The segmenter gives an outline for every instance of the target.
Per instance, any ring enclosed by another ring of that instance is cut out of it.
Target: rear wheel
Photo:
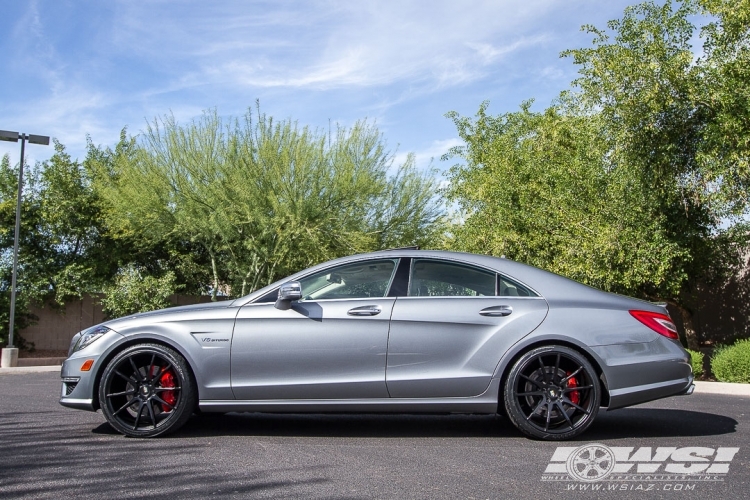
[[[183,357],[174,350],[158,344],[140,344],[128,348],[116,355],[104,370],[99,387],[99,399],[103,414],[111,426],[123,434],[133,437],[155,437],[176,430],[187,421],[196,407],[197,392],[193,378]]]
[[[548,440],[563,440],[572,438],[582,433],[590,426],[599,410],[601,395],[600,385],[594,369],[587,359],[580,353],[567,347],[553,345],[534,349],[524,354],[513,366],[506,381],[504,389],[504,406],[508,417],[519,430],[530,437]]]

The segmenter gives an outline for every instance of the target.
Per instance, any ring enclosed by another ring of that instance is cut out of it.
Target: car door
[[[279,310],[271,303],[248,304],[242,307],[237,316],[231,351],[231,370],[232,388],[236,398],[242,400],[388,398],[385,382],[385,368],[389,322],[395,298],[386,296],[399,259],[377,259],[344,264],[301,278],[302,300],[292,303],[290,310]]]
[[[502,354],[516,342],[534,329],[543,321],[548,309],[546,301],[528,288],[492,271],[458,262],[436,259],[412,259],[407,296],[398,297],[393,309],[389,339],[386,375],[386,385],[392,398],[468,397],[479,395],[486,390]]]

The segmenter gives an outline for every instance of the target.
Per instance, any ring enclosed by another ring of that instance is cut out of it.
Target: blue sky
[[[574,79],[577,70],[570,60],[558,57],[562,49],[588,46],[592,38],[579,30],[584,23],[604,27],[607,20],[620,17],[625,6],[634,2],[615,0],[440,0],[136,1],[92,1],[52,0],[5,2],[0,22],[0,128],[55,137],[65,144],[72,156],[83,158],[87,133],[96,144],[114,145],[123,126],[134,134],[144,129],[146,121],[171,112],[182,123],[213,107],[222,115],[241,116],[259,98],[262,110],[276,118],[293,118],[301,124],[327,129],[329,121],[347,126],[364,117],[376,123],[399,161],[408,152],[416,153],[418,164],[446,167],[438,158],[459,141],[453,124],[443,116],[449,110],[472,116],[483,100],[491,100],[491,114],[515,110],[523,99],[535,98],[537,110],[545,106]],[[32,145],[27,151],[32,162],[50,157],[53,148]],[[10,152],[13,163],[18,161],[19,145],[0,141],[0,155]]]

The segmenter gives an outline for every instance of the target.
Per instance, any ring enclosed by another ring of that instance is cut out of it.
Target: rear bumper
[[[611,410],[643,403],[654,400],[677,395],[691,395],[694,389],[693,377],[691,376],[685,379],[675,380],[613,390],[610,391],[610,404],[607,409]]]
[[[693,383],[691,383],[687,389],[686,388],[683,392],[676,394],[679,395],[692,395],[695,389],[695,384]]]
[[[689,395],[694,391],[693,377],[689,354],[675,341],[661,337],[651,342],[645,343],[623,344],[593,347],[592,349],[602,361],[601,367],[604,373],[610,398],[608,409],[620,408],[676,395]]]

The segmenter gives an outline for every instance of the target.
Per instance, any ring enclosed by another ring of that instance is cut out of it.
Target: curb
[[[700,394],[714,394],[740,396],[750,397],[750,384],[717,382],[695,381],[695,393]]]
[[[51,372],[61,372],[61,365],[56,365],[54,366],[36,366],[20,367],[4,368],[0,368],[0,375],[5,374],[23,374],[28,373]]]
[[[50,366],[61,366],[67,357],[50,357],[48,358],[19,358],[17,361],[17,367],[27,367]]]

